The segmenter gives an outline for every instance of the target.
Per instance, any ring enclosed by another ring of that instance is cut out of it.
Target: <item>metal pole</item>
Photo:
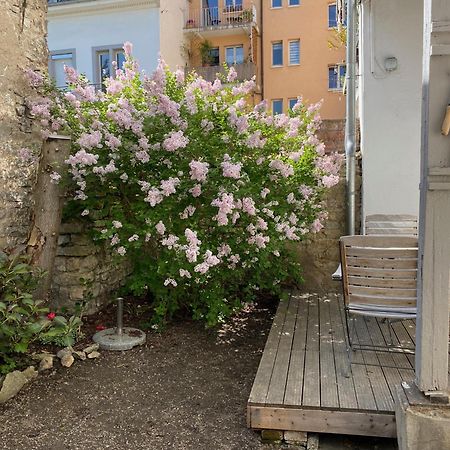
[[[118,297],[120,298],[117,298],[118,303],[117,306],[117,321],[116,334],[118,335],[122,335],[123,331],[123,298]]]
[[[346,83],[347,87],[346,104],[345,150],[346,156],[346,189],[347,211],[347,235],[355,235],[355,200],[356,196],[355,189],[355,176],[356,172],[355,165],[356,141],[356,28],[356,19],[357,17],[356,0],[348,0],[347,13],[347,37],[346,60]]]

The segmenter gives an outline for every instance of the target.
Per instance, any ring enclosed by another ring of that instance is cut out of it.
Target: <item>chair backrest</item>
[[[343,236],[340,240],[342,269],[343,275],[344,297],[346,305],[359,305],[369,308],[377,307],[391,309],[412,308],[416,307],[417,293],[418,239],[413,236],[363,236]]]
[[[366,216],[365,223],[365,235],[403,235],[418,236],[418,220],[416,216],[412,215],[395,215],[375,214]]]

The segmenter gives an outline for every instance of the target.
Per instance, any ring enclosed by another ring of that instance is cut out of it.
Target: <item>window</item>
[[[293,109],[293,107],[297,104],[298,100],[297,98],[290,98],[288,101],[289,105],[289,109]]]
[[[329,4],[328,7],[328,27],[331,28],[335,28],[338,26],[337,13],[337,5],[335,4]]]
[[[58,88],[63,88],[67,87],[66,78],[64,70],[64,66],[75,67],[75,50],[68,50],[66,51],[55,51],[50,53],[49,62],[49,73],[51,77],[55,80],[55,83]]]
[[[336,65],[328,67],[328,86],[330,90],[341,90],[344,86],[346,71],[346,65]]]
[[[293,41],[289,41],[289,64],[292,65],[299,65],[300,63],[300,40],[291,40]]]
[[[299,6],[300,4],[300,0],[289,0],[289,6]]]
[[[279,114],[281,114],[283,111],[283,100],[281,99],[277,99],[272,101],[272,112],[274,115]]]
[[[227,65],[242,64],[244,61],[244,56],[243,47],[241,44],[240,46],[228,47],[226,47],[225,52],[225,57],[226,63]]]
[[[272,2],[272,8],[281,8],[282,6],[282,0],[271,0]]]
[[[283,44],[280,40],[279,42],[276,42],[272,43],[272,66],[282,66],[283,64]]]
[[[220,64],[219,47],[215,47],[208,50],[208,64],[216,66]]]
[[[242,0],[225,0],[225,10],[228,11],[241,11],[243,8],[242,4]]]
[[[115,68],[121,69],[125,61],[125,56],[123,50],[120,46],[112,46],[110,47],[104,47],[95,50],[95,83],[103,90],[105,90],[104,80],[115,75]]]

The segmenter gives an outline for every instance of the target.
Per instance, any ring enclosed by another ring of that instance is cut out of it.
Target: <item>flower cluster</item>
[[[125,43],[126,62],[106,84],[105,92],[95,91],[71,69],[66,69],[70,90],[64,94],[47,90],[48,95],[38,100],[31,110],[41,119],[45,135],[60,127],[71,134],[73,149],[65,167],[73,182],[71,209],[91,221],[91,210],[104,219],[98,238],[106,240],[116,255],[127,255],[136,264],[129,285],[136,294],[151,290],[155,301],[155,317],[160,321],[180,307],[189,307],[195,316],[213,324],[228,316],[262,289],[278,292],[281,283],[289,279],[299,279],[299,271],[286,243],[303,239],[308,233],[321,231],[326,215],[321,201],[324,191],[337,183],[341,156],[327,153],[316,135],[320,122],[317,105],[305,106],[300,99],[290,113],[273,116],[267,113],[264,104],[250,105],[249,96],[255,85],[254,79],[236,85],[234,68],[226,76],[211,83],[193,74],[186,77],[179,71],[172,73],[161,63],[151,76],[142,78],[131,54],[131,44]],[[59,182],[58,174],[52,174],[52,181]],[[40,77],[33,77],[33,84],[40,83]]]

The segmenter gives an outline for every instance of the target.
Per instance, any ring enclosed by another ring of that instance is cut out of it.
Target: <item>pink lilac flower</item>
[[[102,135],[100,131],[97,130],[91,133],[83,133],[78,139],[76,143],[81,147],[87,149],[91,149],[95,147],[100,147],[100,143],[102,138]]]
[[[246,141],[247,146],[251,148],[263,148],[267,140],[265,138],[261,138],[261,130],[257,130],[249,136]]]
[[[189,191],[192,195],[194,197],[198,197],[200,196],[202,191],[201,190],[201,186],[200,184],[196,184],[193,188],[189,189]]]
[[[178,69],[175,72],[175,77],[178,84],[183,84],[185,80],[185,75],[184,70]]]
[[[291,193],[293,192],[289,193],[286,199],[287,203],[289,204],[293,204],[295,201],[295,197],[293,193]]]
[[[266,188],[265,188],[261,191],[260,195],[264,200],[270,192],[270,189]]]
[[[225,155],[224,160],[221,164],[221,166],[223,170],[223,176],[226,177],[230,178],[239,179],[241,176],[240,171],[242,167],[242,163],[238,163],[234,164],[228,160],[228,155]]]
[[[127,41],[125,43],[124,41],[123,48],[124,52],[127,57],[131,56],[133,48],[133,44],[131,42]]]
[[[172,249],[177,243],[179,239],[178,237],[172,234],[168,234],[167,238],[162,239],[161,243],[163,246],[167,246],[170,249]]]
[[[187,219],[187,218],[192,216],[196,210],[196,208],[192,205],[190,205],[186,207],[182,213],[180,213],[180,218],[183,219]]]
[[[112,220],[112,224],[114,228],[119,229],[123,227],[121,226],[123,226],[121,222],[119,221],[114,220],[113,222]]]
[[[242,199],[242,210],[245,212],[250,215],[256,215],[256,212],[255,203],[253,199],[249,197],[246,197]]]
[[[122,246],[121,246],[117,248],[117,252],[119,255],[124,256],[126,253],[126,249]]]
[[[313,189],[310,187],[305,185],[301,185],[299,188],[299,193],[303,196],[305,200],[308,200],[312,194],[313,193]]]
[[[179,269],[179,273],[181,278],[185,277],[189,279],[191,278],[191,273],[187,270],[183,269]]]
[[[227,82],[231,83],[235,81],[236,80],[238,75],[234,67],[232,65],[229,69],[227,76]]]
[[[86,209],[81,212],[81,216],[85,216],[89,215],[89,211],[90,210]]]
[[[177,286],[177,282],[173,279],[171,278],[167,278],[164,282],[164,286],[173,285],[171,286],[175,287]]]
[[[120,239],[118,235],[119,234],[114,234],[111,239],[111,246],[118,245],[116,244],[120,243]]]
[[[199,181],[201,182],[206,181],[207,174],[209,170],[209,164],[205,162],[197,161],[193,160],[189,163],[191,179],[194,180]]]
[[[185,148],[189,142],[189,140],[185,135],[184,137],[182,130],[175,132],[174,131],[170,132],[164,140],[163,143],[163,148],[168,151],[174,151],[180,148]]]
[[[159,221],[156,225],[155,227],[158,234],[163,235],[165,234],[166,228],[162,221]]]
[[[291,176],[294,174],[294,170],[292,166],[285,164],[283,161],[276,159],[270,162],[269,166],[270,168],[278,170],[282,176],[286,178],[287,177]]]
[[[185,236],[187,240],[188,244],[187,248],[185,250],[186,257],[189,262],[196,262],[200,251],[200,247],[201,241],[197,238],[197,233],[188,228],[185,231]]]
[[[218,252],[217,256],[220,258],[224,256],[227,256],[231,254],[231,247],[227,244],[223,244],[218,248]]]
[[[219,225],[228,225],[228,219],[227,215],[233,212],[234,206],[234,199],[233,194],[223,193],[222,192],[221,196],[215,199],[210,204],[219,208],[219,210],[215,218]]]
[[[319,219],[315,219],[312,224],[311,227],[312,232],[315,233],[319,232],[323,227],[323,225],[320,221]]]
[[[164,198],[162,193],[156,188],[151,188],[147,193],[147,197],[143,200],[148,203],[153,207],[162,202],[163,198]]]
[[[83,149],[84,150],[79,150],[75,155],[71,155],[65,162],[70,165],[73,166],[79,165],[80,166],[90,166],[96,164],[98,159],[98,155],[93,155],[95,154],[88,153]]]
[[[330,188],[338,184],[339,180],[339,176],[337,175],[326,175],[322,177],[321,181],[323,185],[327,188]]]
[[[174,178],[170,177],[169,179],[161,181],[161,191],[164,196],[168,196],[175,193],[176,191],[176,187],[180,184],[180,180],[178,178]]]
[[[137,234],[133,234],[133,235],[129,237],[128,241],[131,242],[136,241],[140,238],[139,237]]]

